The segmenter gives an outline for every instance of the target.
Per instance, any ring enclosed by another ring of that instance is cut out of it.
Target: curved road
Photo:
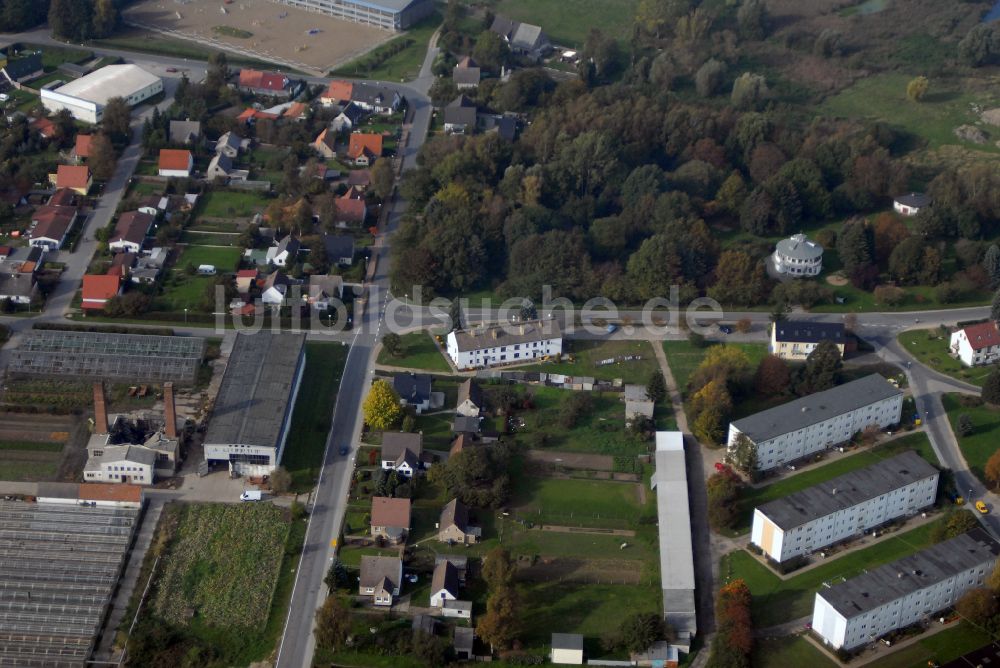
[[[331,544],[342,523],[353,465],[354,445],[358,442],[361,428],[360,408],[374,367],[374,349],[384,327],[387,309],[398,327],[429,326],[438,322],[429,309],[393,299],[388,293],[389,240],[408,204],[398,196],[391,204],[373,250],[379,268],[370,285],[370,299],[362,322],[350,333],[336,337],[351,345],[334,411],[319,483],[315,490],[308,529],[277,660],[277,668],[309,668],[315,646],[312,633],[314,613],[327,594],[322,580],[335,552]],[[940,402],[941,393],[956,391],[977,393],[980,389],[935,372],[918,363],[907,367],[911,390],[926,421],[928,435],[942,464],[954,471],[959,490],[970,499],[983,498],[1000,509],[1000,498],[988,492],[968,469]],[[873,344],[882,359],[899,364],[912,360],[895,339],[899,332],[914,327],[928,327],[988,316],[988,306],[948,310],[905,313],[857,313],[858,334]],[[400,91],[410,101],[409,138],[401,156],[404,169],[415,168],[417,152],[426,139],[432,111],[426,94],[433,79],[430,68],[437,51],[433,37],[419,77],[407,85],[377,82]],[[33,318],[0,317],[13,330],[15,342],[19,333],[40,321],[61,319],[67,311],[94,249],[92,242],[82,242],[77,252],[59,258],[69,264],[63,281],[50,299],[43,314]],[[109,222],[139,159],[138,134],[144,114],[139,114],[133,124],[133,141],[124,153],[100,203],[86,223],[85,238],[93,239],[93,232]],[[204,74],[204,62],[97,47],[87,47],[100,55],[118,56],[154,71],[167,79],[167,105],[176,83],[166,71],[167,67],[189,70],[196,79]],[[646,331],[639,327],[624,326],[610,336],[595,326],[587,336],[620,338],[683,338],[682,332]],[[64,47],[43,29],[0,38],[0,45],[16,41]],[[726,323],[748,317],[757,330],[770,321],[770,314],[761,312],[725,313]],[[496,320],[497,310],[466,309],[469,320]],[[796,314],[795,318],[830,322],[843,320],[844,314]],[[1000,516],[979,516],[994,535],[1000,536]],[[641,311],[619,311],[618,320],[640,321]],[[174,327],[179,334],[208,334],[209,328]],[[569,318],[557,311],[564,325],[582,321],[575,315]],[[330,79],[305,77],[312,84],[325,85]],[[581,319],[608,318],[607,314],[596,312]],[[5,367],[4,349],[0,349],[0,368]],[[347,457],[338,454],[345,445],[349,450]]]

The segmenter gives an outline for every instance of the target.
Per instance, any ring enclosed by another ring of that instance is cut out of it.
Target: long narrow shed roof
[[[757,443],[816,424],[831,418],[891,397],[901,395],[901,391],[879,374],[872,374],[827,390],[809,395],[733,422],[733,426]]]
[[[761,505],[757,508],[780,528],[786,531],[812,521],[877,497],[915,482],[938,474],[938,470],[914,451],[908,450],[890,458],[861,469],[849,472],[825,482]]]
[[[657,497],[661,583],[665,617],[678,632],[696,633],[695,608],[695,581],[686,466],[682,432],[656,432],[655,471],[652,481]]]
[[[207,444],[236,444],[277,447],[294,388],[305,341],[305,334],[277,333],[262,331],[254,334],[238,333],[223,379],[204,441]]]

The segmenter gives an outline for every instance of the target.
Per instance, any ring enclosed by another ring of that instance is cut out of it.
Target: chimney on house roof
[[[102,382],[93,382],[94,408],[94,434],[108,434],[108,419],[106,403]]]
[[[172,439],[177,439],[177,434],[176,415],[173,382],[166,382],[163,387],[164,391],[165,430],[166,437]]]

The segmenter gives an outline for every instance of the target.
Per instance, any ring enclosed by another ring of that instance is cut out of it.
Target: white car
[[[5,102],[9,100],[10,99],[9,95],[4,93],[0,93],[0,102]]]

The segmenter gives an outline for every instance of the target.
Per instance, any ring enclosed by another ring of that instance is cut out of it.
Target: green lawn
[[[205,309],[206,292],[216,283],[214,277],[210,276],[187,275],[183,272],[173,272],[163,279],[163,293],[157,297],[155,310],[180,313],[186,309],[192,312],[211,312],[212,309]]]
[[[401,353],[399,357],[392,356],[384,347],[380,350],[377,360],[378,364],[437,372],[450,373],[451,369],[428,332],[420,331],[401,335]]]
[[[688,384],[690,377],[703,359],[709,347],[700,348],[693,345],[688,340],[672,340],[663,342],[663,348],[666,354],[671,371],[680,389],[684,392]],[[727,345],[742,349],[747,354],[753,369],[767,353],[767,344],[759,343],[727,343],[714,345]]]
[[[564,451],[611,455],[646,454],[649,450],[649,444],[627,434],[625,428],[624,404],[617,393],[590,393],[593,403],[592,411],[583,417],[569,430],[559,423],[562,405],[574,391],[550,387],[532,387],[528,389],[521,385],[517,390],[526,394],[530,393],[533,408],[520,411],[517,415],[524,420],[524,428],[518,431],[524,435],[523,441],[530,447]],[[490,386],[485,386],[486,391],[490,391]]]
[[[989,633],[964,621],[953,627],[924,638],[914,644],[879,658],[878,663],[879,668],[915,668],[933,665],[941,665],[954,660],[989,643],[994,640]]]
[[[934,370],[962,381],[981,387],[986,377],[992,369],[993,365],[970,368],[965,366],[957,359],[948,354],[949,346],[949,337],[940,333],[935,329],[920,329],[902,332],[898,337],[899,344],[919,362],[928,366]]]
[[[558,362],[553,361],[519,367],[518,370],[528,370],[577,376],[591,376],[600,380],[612,380],[620,377],[625,382],[645,385],[653,373],[659,366],[650,343],[646,341],[611,340],[607,341],[577,340],[565,340],[562,359]],[[597,366],[597,362],[611,359],[618,360],[613,364]],[[642,359],[625,361],[623,358],[628,355],[641,356]],[[576,361],[570,361],[567,356],[572,356]]]
[[[94,45],[114,49],[121,49],[134,51],[202,61],[207,61],[212,54],[221,52],[218,50],[204,47],[191,41],[170,38],[156,33],[151,33],[135,29],[126,29],[111,37],[91,41]],[[225,52],[229,62],[234,63],[251,65],[259,67],[273,67],[273,63],[238,55],[231,52]],[[283,67],[283,71],[295,71]]]
[[[184,244],[193,245],[226,246],[239,246],[239,234],[235,233],[226,233],[198,230],[186,229],[181,233],[180,243]]]
[[[921,103],[906,100],[906,86],[913,76],[894,72],[866,77],[840,93],[827,99],[819,108],[820,113],[836,117],[859,118],[885,121],[926,141],[930,149],[946,145],[960,145],[964,148],[994,153],[998,151],[992,140],[983,146],[961,141],[953,134],[953,129],[963,124],[977,124],[979,120],[972,107],[992,108],[995,101],[992,95],[968,92],[954,83],[938,78],[932,78],[930,88]]]
[[[569,2],[562,0],[500,0],[495,9],[495,13],[520,21],[539,25],[555,44],[580,48],[592,28],[597,27],[606,35],[622,39],[629,37],[638,0],[576,0]]]
[[[755,507],[821,483],[849,472],[865,467],[909,449],[915,450],[923,457],[934,464],[939,464],[926,433],[920,432],[907,435],[848,456],[843,456],[821,466],[785,478],[769,485],[755,488],[747,486],[740,500],[740,519],[735,529],[735,533],[743,534],[750,531]]]
[[[870,547],[850,553],[783,581],[747,551],[737,550],[723,557],[720,566],[720,577],[725,581],[739,577],[746,581],[753,595],[752,611],[755,627],[764,628],[784,623],[809,614],[813,606],[815,593],[825,583],[855,576],[863,571],[895,560],[929,546],[931,542],[930,536],[935,526],[946,519],[939,519],[911,530],[895,534]]]
[[[212,265],[220,272],[234,271],[238,266],[242,253],[240,248],[204,246],[187,246],[183,251],[175,266],[183,269],[188,263],[197,267],[203,264]]]
[[[552,631],[583,634],[588,647],[616,628],[625,617],[637,612],[659,612],[662,595],[659,586],[631,585],[573,585],[554,581],[521,586],[522,619],[524,631],[522,641],[528,649],[550,647]]]
[[[34,481],[49,480],[55,477],[58,469],[58,457],[51,461],[31,461],[9,460],[0,457],[0,480],[29,482]]]
[[[1000,410],[985,404],[977,406],[963,406],[960,401],[961,394],[951,393],[942,395],[942,402],[964,457],[971,470],[981,481],[985,481],[984,468],[987,461],[1000,447]],[[970,436],[960,436],[958,421],[964,413],[971,418],[974,430]]]
[[[293,413],[288,442],[281,462],[292,475],[295,491],[308,491],[317,481],[331,423],[333,408],[348,350],[346,346],[336,343],[306,342],[306,366]]]
[[[5,451],[23,451],[46,452],[61,452],[64,446],[64,443],[50,442],[28,441],[22,441],[0,440],[0,452]]]
[[[834,668],[838,665],[819,650],[801,635],[772,638],[759,639],[755,644],[751,659],[751,665],[755,668],[787,668],[791,667]]]
[[[637,483],[594,480],[541,478],[520,476],[512,502],[520,516],[537,524],[575,525],[598,527],[610,526],[615,527],[637,520],[640,510]]]
[[[408,81],[416,78],[419,74],[431,36],[442,22],[442,16],[438,11],[403,34],[383,44],[371,52],[347,63],[330,72],[330,76],[351,77],[359,77],[391,81]]]
[[[197,210],[197,215],[201,216],[223,218],[247,218],[256,213],[263,212],[271,199],[260,193],[253,191],[225,190],[214,190],[202,195],[199,199]]]

